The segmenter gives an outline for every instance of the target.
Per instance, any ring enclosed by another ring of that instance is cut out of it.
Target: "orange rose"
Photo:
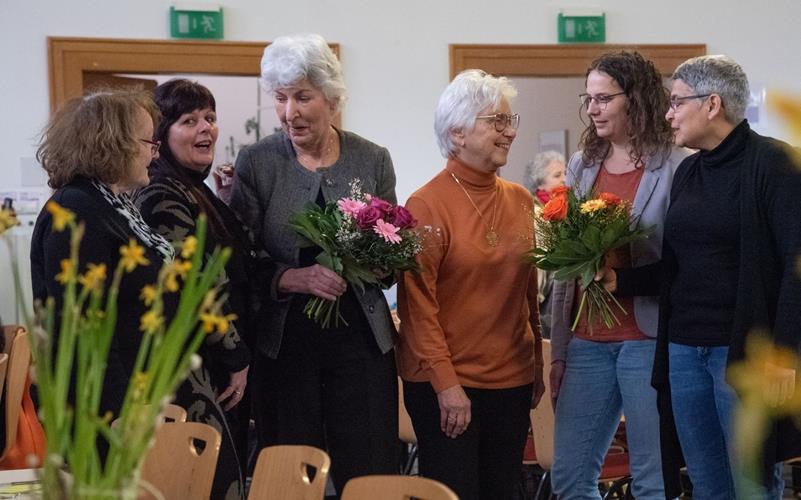
[[[561,196],[555,196],[543,207],[542,214],[542,218],[547,221],[559,221],[564,220],[567,215],[568,209],[568,197],[563,195]]]
[[[570,188],[566,186],[559,186],[554,188],[551,192],[551,196],[565,196],[570,190]]]
[[[599,198],[606,203],[612,205],[616,205],[621,202],[621,198],[611,193],[607,192],[603,192],[599,194]]]

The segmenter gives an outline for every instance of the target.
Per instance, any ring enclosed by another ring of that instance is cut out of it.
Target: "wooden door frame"
[[[182,73],[239,76],[258,76],[260,72],[260,62],[264,49],[270,42],[195,41],[175,40],[150,40],[48,37],[48,55],[51,113],[67,100],[83,94],[83,72],[109,72],[135,74],[169,74]],[[339,58],[339,44],[329,44]]]
[[[706,44],[594,44],[560,45],[502,45],[480,44],[451,44],[449,48],[450,62],[450,80],[462,71],[471,68],[479,68],[493,74],[516,77],[557,77],[584,76],[587,68],[594,59],[605,53],[621,50],[637,50],[645,57],[653,61],[657,69],[665,76],[669,76],[680,63],[690,58],[706,54]]]

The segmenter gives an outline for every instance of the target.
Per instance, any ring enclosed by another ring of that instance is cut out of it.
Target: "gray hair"
[[[261,62],[261,85],[264,90],[271,93],[282,87],[288,87],[306,80],[321,91],[329,102],[336,104],[336,110],[340,111],[344,104],[346,91],[341,64],[322,36],[315,34],[299,34],[279,37],[266,47]]]
[[[722,101],[726,120],[731,123],[736,124],[743,120],[750,96],[749,83],[746,75],[741,66],[727,55],[707,55],[689,59],[677,67],[672,76],[672,80],[680,80],[698,94],[718,94]]]
[[[459,150],[458,146],[454,143],[451,137],[451,132],[460,129],[466,133],[475,127],[475,117],[484,109],[491,106],[494,110],[499,106],[503,98],[511,99],[517,95],[517,91],[510,81],[504,77],[495,77],[481,70],[475,69],[469,69],[459,73],[446,88],[440,97],[435,113],[434,122],[434,128],[440,150],[444,157],[455,156]]]
[[[550,164],[556,161],[566,164],[564,155],[556,151],[548,150],[537,154],[525,167],[524,182],[525,187],[533,194],[545,181],[548,173],[547,168]]]

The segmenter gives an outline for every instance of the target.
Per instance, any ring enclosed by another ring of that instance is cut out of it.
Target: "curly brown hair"
[[[135,131],[139,110],[144,109],[153,120],[154,127],[158,126],[161,115],[149,93],[139,90],[103,90],[70,100],[55,113],[42,133],[36,157],[49,176],[48,185],[55,190],[71,182],[78,176],[97,179],[107,184],[114,184],[126,178],[140,147],[139,139],[150,139],[135,137]]]
[[[643,158],[647,156],[667,156],[673,143],[673,132],[665,117],[669,107],[669,93],[663,84],[661,75],[652,62],[646,59],[636,51],[622,51],[603,55],[593,61],[587,71],[585,77],[593,71],[605,72],[622,88],[627,98],[627,108],[628,122],[627,126],[631,160],[638,166],[643,164]],[[608,155],[611,145],[609,141],[598,136],[594,123],[591,119],[581,136],[579,147],[583,152],[584,163],[600,162]]]

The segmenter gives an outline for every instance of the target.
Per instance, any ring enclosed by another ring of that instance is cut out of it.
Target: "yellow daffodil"
[[[152,305],[155,300],[157,296],[157,290],[155,286],[151,285],[146,285],[141,289],[140,298],[144,303],[148,307]]]
[[[134,374],[132,382],[135,396],[138,399],[144,391],[145,387],[149,380],[149,374],[144,372],[139,371]]]
[[[53,226],[55,231],[63,231],[67,225],[73,224],[75,220],[75,214],[69,210],[62,207],[57,203],[53,201],[47,201],[46,208],[51,215],[53,220]]]
[[[606,208],[606,202],[601,199],[592,199],[582,203],[579,210],[583,213],[591,213]]]
[[[218,315],[211,313],[200,313],[200,319],[203,324],[204,331],[208,334],[213,333],[216,328],[217,333],[223,334],[227,332],[229,328],[229,323],[237,318],[236,314]]]
[[[738,389],[745,404],[756,404],[768,408],[771,413],[778,415],[796,415],[801,413],[801,390],[795,390],[796,369],[801,361],[796,353],[790,349],[774,345],[766,334],[754,333],[749,336],[746,345],[746,359],[729,368],[729,376],[734,386]]]
[[[166,273],[165,284],[166,289],[171,292],[177,292],[180,287],[177,279],[178,277],[185,279],[192,266],[191,262],[187,261],[183,261],[176,259],[168,265]]]
[[[208,291],[204,297],[203,301],[200,308],[201,311],[209,311],[214,305],[216,298],[216,289],[213,288]]]
[[[149,260],[144,256],[145,252],[145,248],[137,244],[135,240],[130,239],[128,244],[120,247],[121,261],[125,271],[131,273],[138,265],[149,265]]]
[[[181,248],[181,257],[185,259],[191,258],[197,248],[197,238],[194,236],[188,236],[184,241]]]
[[[69,259],[62,259],[60,262],[61,272],[56,275],[55,278],[59,283],[66,285],[70,280],[74,278],[75,271],[73,261]]]
[[[770,92],[768,95],[768,104],[789,126],[791,131],[796,137],[801,138],[801,99],[777,92]]]
[[[13,210],[5,209],[0,209],[0,234],[15,226],[19,225],[19,222]]]
[[[141,316],[140,321],[140,331],[148,334],[152,334],[156,332],[163,323],[165,319],[158,312],[154,310],[150,310]]]
[[[96,264],[90,263],[88,265],[88,269],[86,273],[78,278],[78,280],[86,289],[97,291],[101,290],[106,278],[106,264]]]

